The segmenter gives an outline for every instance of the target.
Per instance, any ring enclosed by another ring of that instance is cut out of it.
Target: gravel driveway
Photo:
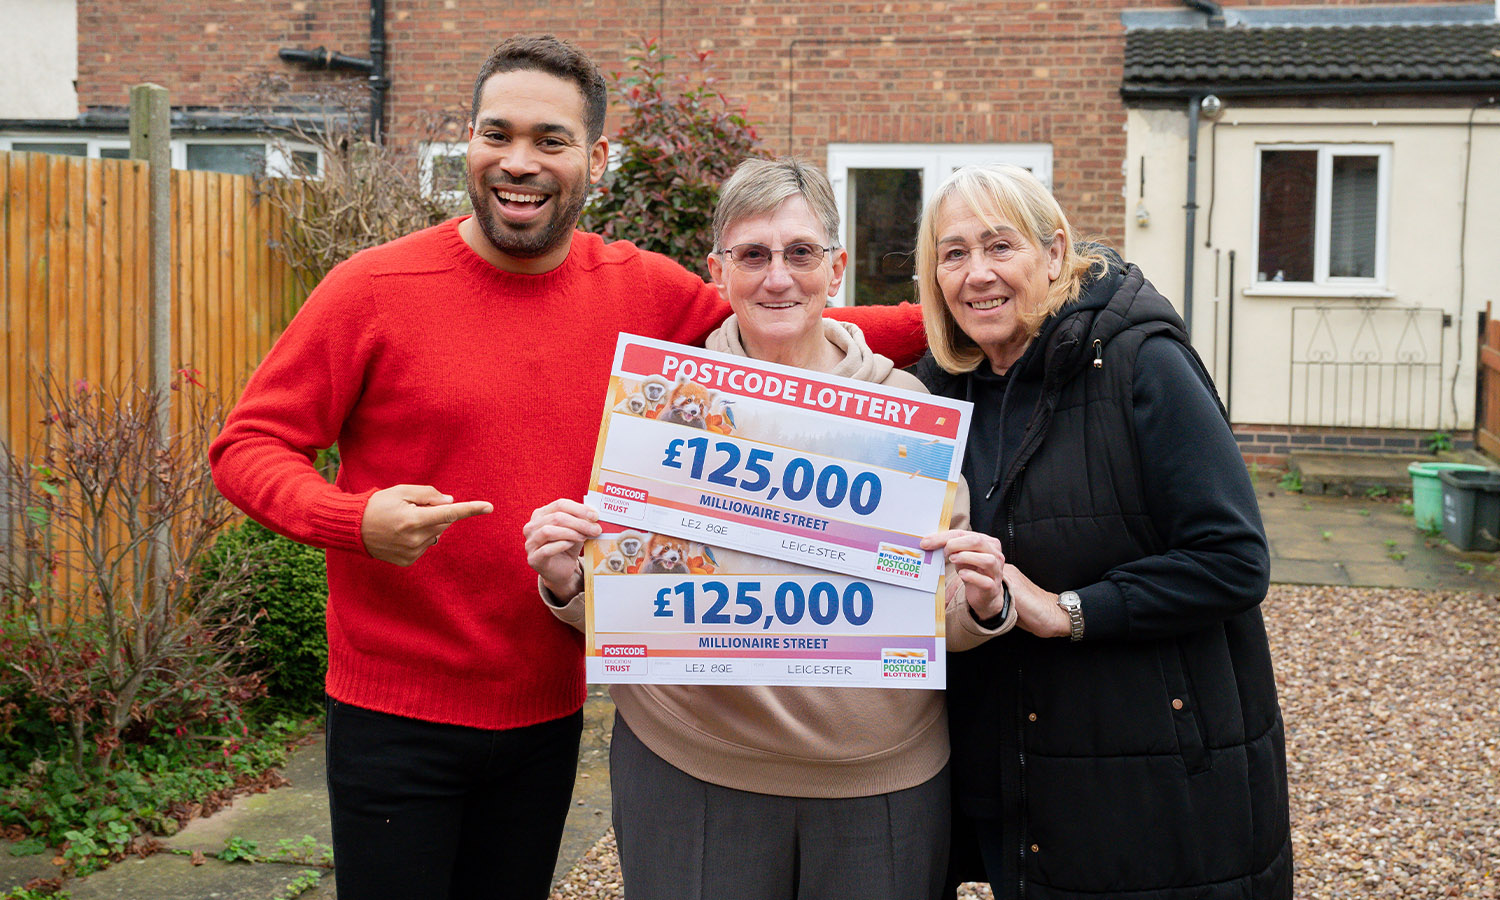
[[[1500,596],[1359,588],[1274,586],[1264,605],[1287,728],[1297,898],[1304,900],[1405,897],[1500,900]],[[552,898],[623,898],[612,833],[608,832],[555,889]],[[961,890],[960,898],[988,898],[987,888]]]

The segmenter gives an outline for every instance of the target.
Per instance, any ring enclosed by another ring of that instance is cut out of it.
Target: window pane
[[[462,192],[466,190],[466,156],[461,153],[451,155],[435,155],[431,158],[432,170],[432,188],[434,192]]]
[[[14,152],[31,152],[82,157],[87,155],[87,143],[57,142],[33,142],[13,141],[11,147]]]
[[[849,169],[853,242],[850,275],[853,281],[853,302],[858,305],[889,304],[915,300],[914,271],[914,252],[922,189],[922,172],[918,169]]]
[[[304,176],[315,177],[319,176],[319,161],[318,154],[314,151],[292,150],[291,155],[296,173]]]
[[[1329,276],[1334,277],[1375,278],[1376,232],[1378,205],[1378,156],[1333,156],[1332,163],[1330,217]]]
[[[264,171],[265,147],[259,144],[190,144],[186,148],[188,169],[222,172],[233,174],[258,174]]]
[[[100,158],[113,159],[129,159],[129,148],[125,147],[102,147],[99,152]]]
[[[1315,238],[1317,151],[1268,151],[1261,154],[1259,259],[1257,269],[1257,281],[1311,282],[1314,277],[1314,250]]]

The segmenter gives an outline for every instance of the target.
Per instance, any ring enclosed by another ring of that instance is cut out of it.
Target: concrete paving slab
[[[310,835],[318,845],[331,845],[331,833],[326,788],[324,745],[320,734],[317,739],[294,749],[282,774],[290,782],[288,786],[263,793],[243,796],[211,816],[193,820],[177,834],[162,841],[169,849],[218,853],[231,835],[255,842],[261,854],[274,852],[282,839],[298,843]]]
[[[1460,553],[1440,538],[1415,529],[1414,518],[1402,511],[1401,500],[1408,496],[1410,490],[1390,491],[1386,496],[1310,495],[1284,490],[1274,473],[1260,472],[1255,483],[1271,552],[1271,580],[1276,583],[1345,585],[1375,587],[1412,587],[1431,590],[1500,592],[1500,553]]]
[[[56,878],[60,871],[51,861],[56,855],[54,850],[49,849],[40,854],[21,856],[13,856],[11,852],[16,843],[0,838],[0,896],[37,878]]]
[[[1339,563],[1316,560],[1303,560],[1273,557],[1271,564],[1271,579],[1272,583],[1319,585],[1337,585],[1346,586],[1352,583]]]
[[[1374,488],[1383,488],[1389,490],[1409,490],[1410,480],[1406,467],[1410,462],[1431,461],[1435,458],[1427,455],[1392,455],[1308,451],[1290,454],[1288,468],[1299,473],[1304,493],[1311,495],[1332,494],[1357,495]]]
[[[1440,575],[1425,568],[1406,569],[1399,566],[1382,565],[1372,566],[1360,563],[1351,563],[1346,567],[1351,584],[1362,585],[1378,581],[1381,586],[1436,591],[1472,590],[1478,591],[1487,589],[1483,578],[1466,576],[1473,586],[1464,587],[1445,574]]]
[[[73,900],[222,900],[265,900],[279,896],[306,871],[317,871],[322,877],[328,871],[304,866],[265,863],[223,862],[208,858],[200,865],[194,866],[189,856],[161,853],[144,859],[133,859],[118,863],[87,878],[71,881],[66,887]]]

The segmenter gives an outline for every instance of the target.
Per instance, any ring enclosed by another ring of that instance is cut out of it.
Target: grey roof
[[[1479,24],[1286,27],[1171,28],[1131,30],[1126,35],[1123,92],[1195,87],[1219,89],[1233,87],[1356,86],[1382,85],[1433,88],[1500,81],[1500,23]]]

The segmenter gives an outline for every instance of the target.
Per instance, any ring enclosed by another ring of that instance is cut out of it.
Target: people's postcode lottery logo
[[[928,655],[926,649],[907,649],[885,648],[882,652],[882,678],[927,678]]]
[[[890,544],[880,543],[874,568],[878,572],[902,576],[915,582],[920,580],[921,574],[922,558],[920,552]]]

